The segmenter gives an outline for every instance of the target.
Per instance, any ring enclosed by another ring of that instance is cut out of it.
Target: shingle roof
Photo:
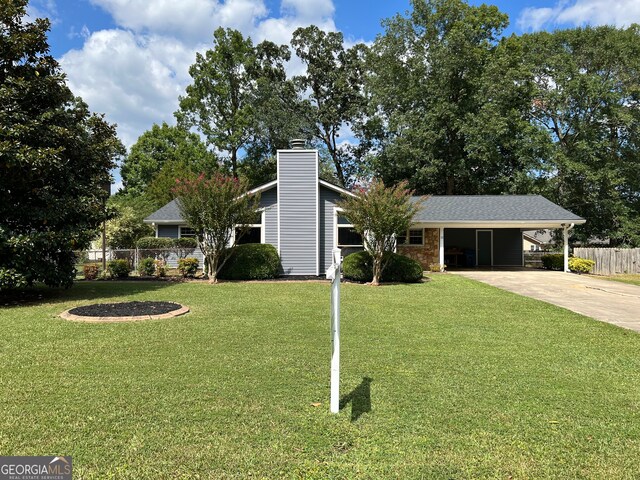
[[[476,221],[480,222],[489,221],[522,221],[526,222],[539,221],[555,221],[570,222],[581,221],[585,220],[539,195],[483,195],[451,196],[431,196],[424,202],[423,207],[414,218],[414,222],[437,222]],[[421,197],[413,197],[414,202]]]
[[[177,223],[182,223],[182,217],[178,205],[175,199],[170,202],[144,219],[147,223],[156,222],[169,222],[174,221]]]

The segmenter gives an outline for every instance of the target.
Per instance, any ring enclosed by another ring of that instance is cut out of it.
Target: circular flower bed
[[[118,322],[170,318],[184,314],[189,311],[188,307],[173,302],[157,301],[134,301],[128,302],[95,304],[72,308],[60,314],[61,317],[69,320],[91,322]]]

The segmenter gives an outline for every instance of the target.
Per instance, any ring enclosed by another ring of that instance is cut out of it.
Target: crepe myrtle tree
[[[259,205],[260,195],[248,193],[248,185],[246,180],[218,174],[208,178],[203,174],[193,178],[177,179],[174,189],[182,216],[187,223],[195,230],[198,243],[205,259],[205,273],[209,278],[210,283],[217,283],[217,275],[226,260],[224,253],[229,248],[235,246],[238,238],[242,236],[254,221]],[[239,235],[233,233],[240,228]]]
[[[394,250],[396,242],[396,236],[407,231],[411,224],[414,216],[419,210],[424,198],[417,202],[412,202],[411,197],[414,192],[407,188],[408,183],[404,181],[390,187],[385,186],[382,180],[374,179],[367,188],[360,188],[355,191],[355,196],[347,196],[337,205],[343,210],[343,214],[353,225],[355,230],[362,236],[365,248],[371,254],[373,261],[373,277],[371,285],[378,286],[386,264],[385,257]]]

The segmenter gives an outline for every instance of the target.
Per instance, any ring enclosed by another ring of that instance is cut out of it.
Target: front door
[[[493,262],[492,261],[492,238],[493,230],[476,230],[476,250],[477,266],[491,266]]]

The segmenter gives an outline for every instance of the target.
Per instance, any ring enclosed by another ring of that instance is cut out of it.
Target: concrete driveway
[[[533,269],[495,269],[493,270],[465,270],[450,272],[452,273],[483,282],[502,289],[547,302],[602,321],[640,332],[640,286],[632,285],[568,273]]]

